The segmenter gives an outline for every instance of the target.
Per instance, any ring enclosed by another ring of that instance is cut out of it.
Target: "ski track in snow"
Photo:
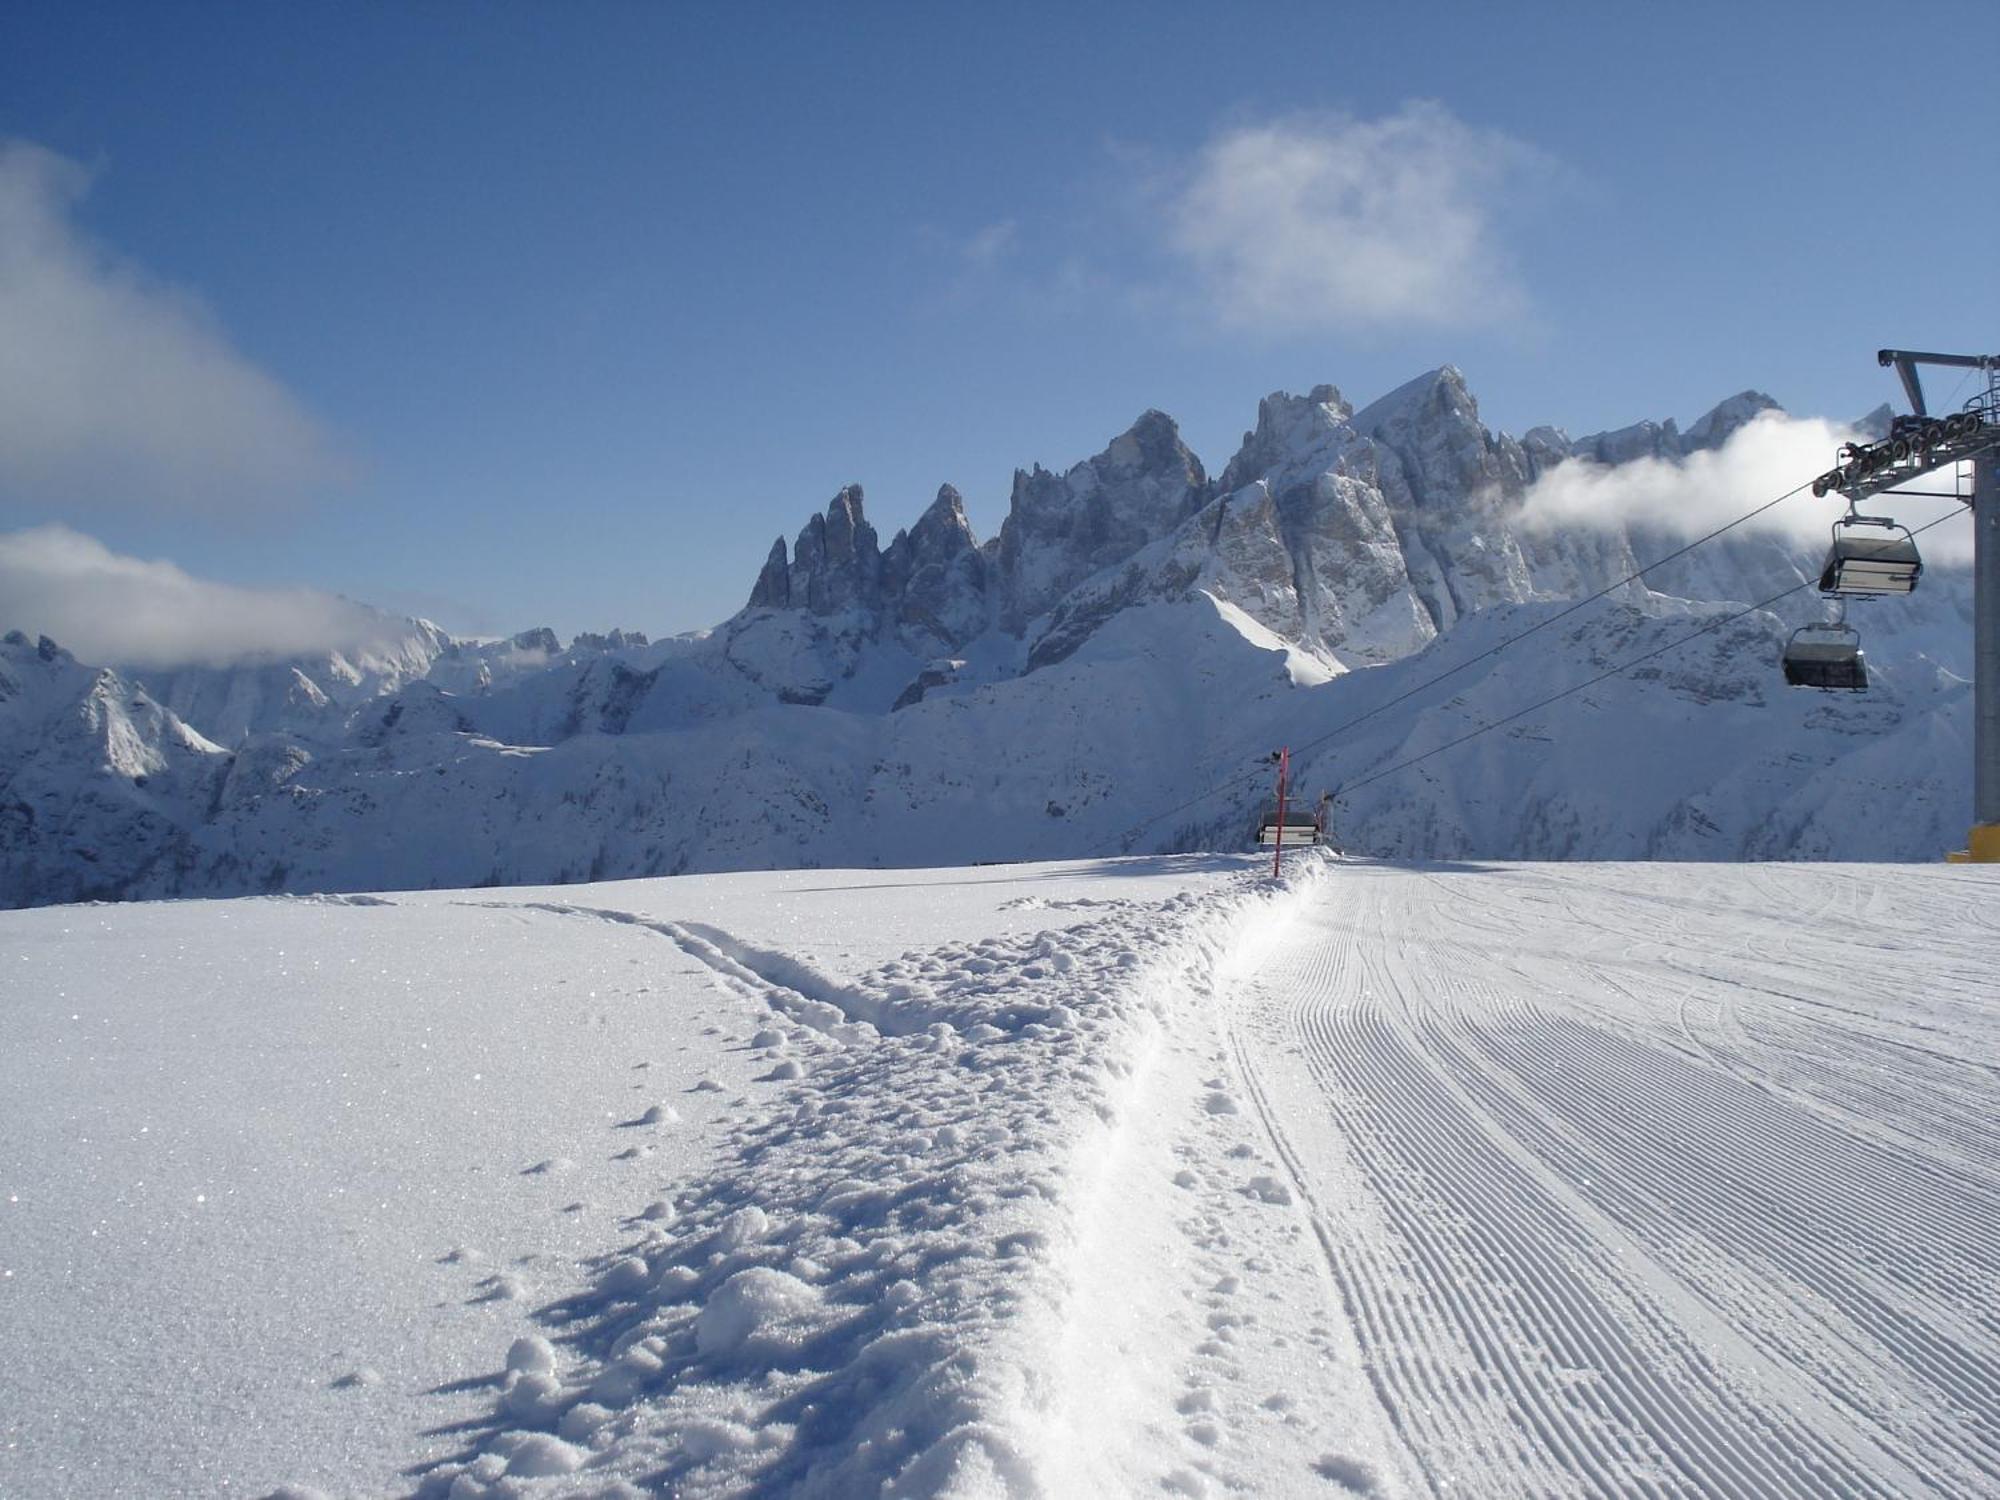
[[[1088,1211],[1119,1148],[1121,1112],[1142,1091],[1142,1063],[1176,996],[1201,986],[1238,908],[1268,904],[1257,881],[1242,876],[1160,901],[1048,902],[1089,915],[1071,926],[912,953],[846,981],[707,925],[558,902],[510,903],[538,915],[633,925],[652,931],[770,1008],[771,1023],[752,1039],[785,1093],[730,1132],[718,1170],[636,1215],[629,1240],[601,1260],[589,1291],[542,1312],[551,1340],[518,1343],[508,1355],[490,1420],[468,1431],[466,1451],[419,1476],[420,1496],[642,1495],[1050,1494],[1050,1425],[1073,1406],[1075,1371],[1047,1358],[1071,1326],[1130,1289],[1105,1284]]]
[[[2000,1331],[1989,1302],[2000,1264],[2000,1155],[1995,1148],[1990,884],[1936,879],[1921,912],[1899,911],[1871,872],[1756,870],[1694,881],[1672,867],[1628,867],[1576,871],[1411,872],[1351,866],[1324,890],[1284,951],[1237,997],[1232,1042],[1272,1140],[1308,1204],[1378,1394],[1434,1495],[1961,1496],[2000,1490]]]

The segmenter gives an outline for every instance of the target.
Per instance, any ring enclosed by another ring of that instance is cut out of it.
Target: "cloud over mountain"
[[[198,301],[113,255],[78,231],[74,213],[90,187],[91,174],[74,161],[25,141],[0,142],[0,498],[38,506],[159,509],[214,512],[269,507],[337,475],[343,466],[326,432],[285,387],[241,353]]]
[[[222,665],[389,645],[408,630],[407,623],[340,597],[310,589],[245,587],[196,578],[170,562],[144,560],[115,553],[93,538],[56,524],[0,535],[0,629],[47,635],[86,661],[141,666]]]
[[[1736,429],[1721,445],[1670,458],[1649,455],[1607,465],[1582,456],[1543,472],[1522,499],[1520,520],[1540,533],[1567,527],[1620,531],[1636,525],[1690,540],[1728,523],[1760,504],[1796,490],[1792,497],[1744,526],[1748,532],[1780,536],[1801,545],[1822,546],[1843,504],[1837,495],[1816,499],[1802,487],[1831,464],[1840,445],[1860,437],[1854,428],[1839,423],[1766,410]],[[1871,499],[1862,509],[1870,515],[1890,515],[1912,527],[1963,509],[1956,501],[1890,494]],[[1925,535],[1924,554],[1935,561],[1962,561],[1970,558],[1970,527],[1946,524]],[[1915,487],[1932,491],[1949,490],[1955,481],[1949,470],[1928,477]]]

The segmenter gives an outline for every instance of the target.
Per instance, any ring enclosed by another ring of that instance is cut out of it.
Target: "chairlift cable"
[[[1810,488],[1811,481],[1806,481],[1731,521],[1628,574],[1605,587],[1454,666],[1294,747],[1302,751],[1314,748],[1481,661],[1491,657],[1534,634],[1761,515]],[[1220,794],[1249,785],[1260,773],[1244,772],[1129,826],[1119,838],[1126,848],[1137,834],[1166,818]]]
[[[1474,729],[1430,750],[1343,785],[1340,796],[1422,762],[1494,729],[1502,727],[1566,697],[1621,674],[1733,621],[1766,608],[1794,594],[1816,585],[1809,579],[1773,595],[1761,602],[1727,615],[1713,618],[1694,631],[1615,666],[1512,713]],[[1957,513],[1948,513],[1912,530],[1911,535],[1917,535],[1953,518]]]
[[[1974,366],[1965,369],[1957,383],[1946,397],[1944,403],[1945,407],[1949,408],[1956,400],[1976,371]]]

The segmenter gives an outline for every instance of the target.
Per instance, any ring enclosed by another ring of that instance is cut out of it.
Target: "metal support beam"
[[[1974,606],[1974,824],[1968,844],[1968,857],[1978,862],[2000,861],[2000,454],[1990,448],[1973,458]]]
[[[2000,355],[1974,355],[1883,349],[1878,351],[1878,363],[1885,367],[1901,363],[1938,365],[1953,368],[1991,369],[2000,364]]]
[[[2000,355],[1960,355],[1923,351],[1880,349],[1877,354],[1879,365],[1896,369],[1914,413],[1923,417],[1927,412],[1917,365],[1927,364],[1953,368],[1965,368],[1991,371],[2000,366]]]

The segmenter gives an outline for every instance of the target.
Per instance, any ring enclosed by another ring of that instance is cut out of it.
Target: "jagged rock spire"
[[[1058,476],[1039,467],[1015,473],[1009,513],[1001,529],[997,557],[1002,593],[1001,622],[1016,632],[1053,605],[1069,587],[1171,532],[1208,500],[1207,476],[1197,456],[1183,442],[1173,418],[1150,409],[1101,453]]]
[[[803,529],[793,546],[788,595],[794,608],[801,605],[817,615],[831,614],[847,608],[875,604],[879,591],[880,557],[875,530],[864,518],[862,486],[850,483],[837,493],[823,516],[815,515]]]
[[[785,539],[781,536],[774,541],[750,596],[749,607],[779,609],[789,607],[791,602],[789,561]]]

